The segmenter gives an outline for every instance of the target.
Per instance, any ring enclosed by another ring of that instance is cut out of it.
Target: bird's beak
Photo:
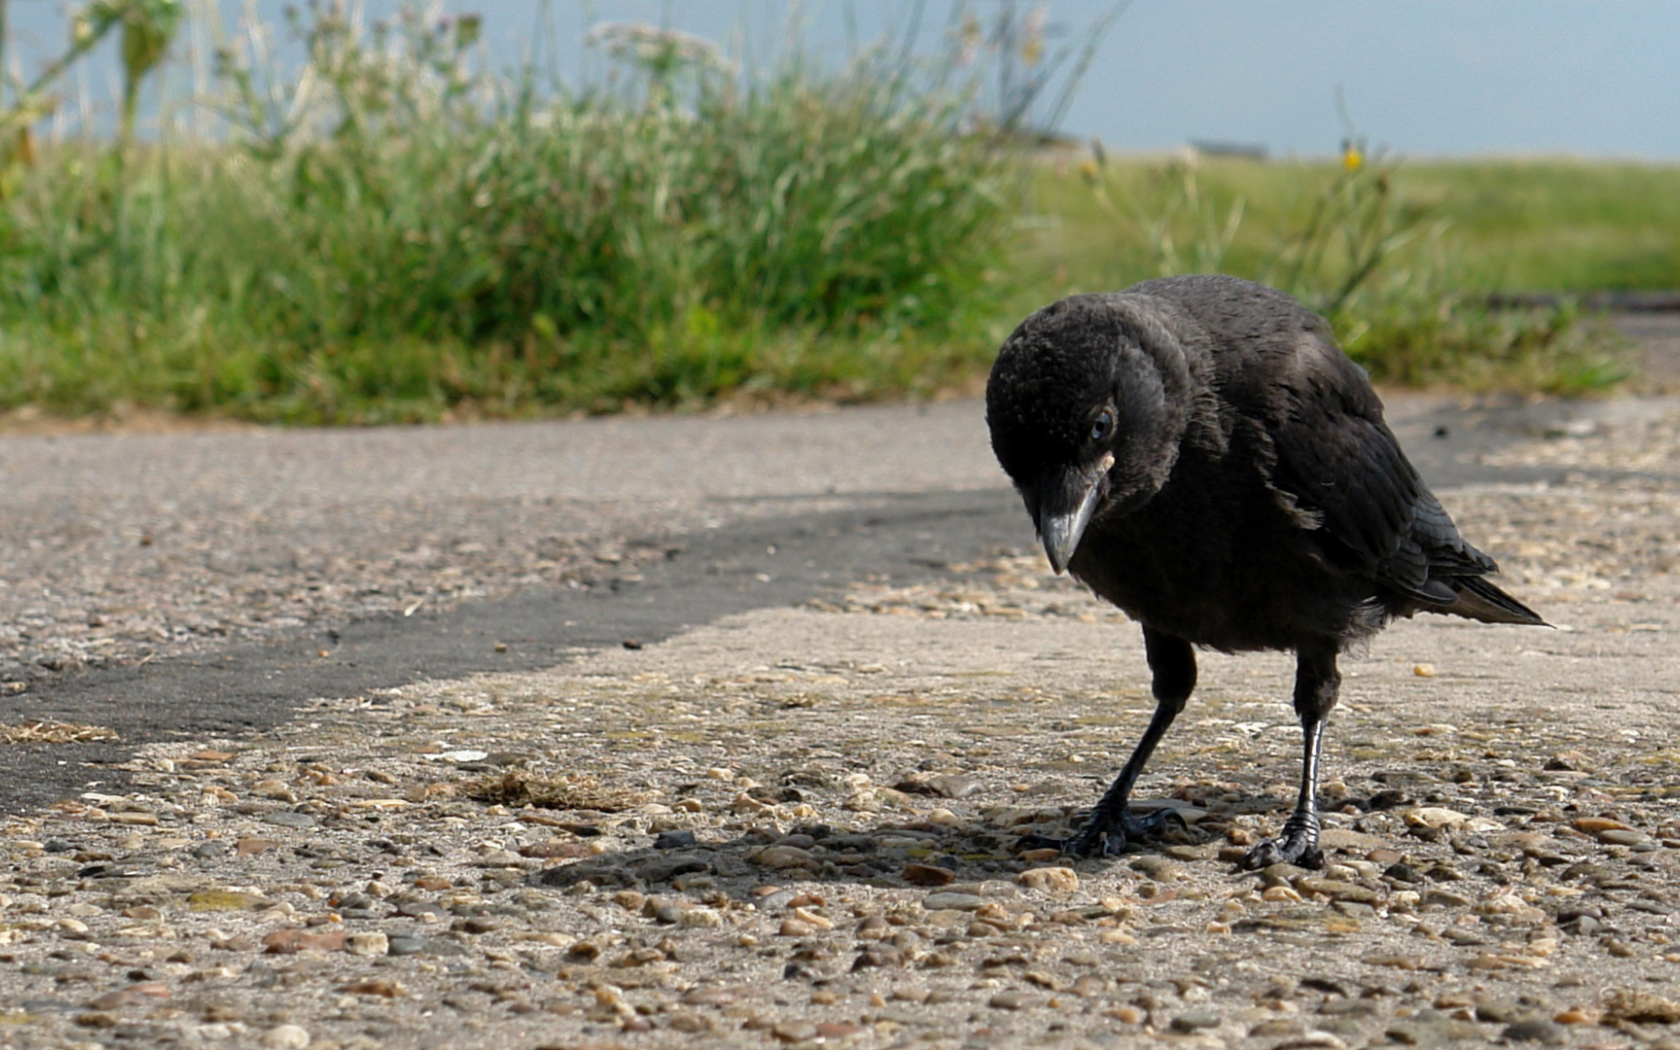
[[[1052,569],[1058,575],[1065,571],[1090,521],[1105,490],[1104,477],[1114,462],[1112,454],[1107,454],[1090,470],[1067,469],[1047,479],[1041,491],[1037,528]]]

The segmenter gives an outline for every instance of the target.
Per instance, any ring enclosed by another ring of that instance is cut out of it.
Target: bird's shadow
[[[1169,845],[1206,846],[1222,837],[1196,826],[1174,826],[1146,842],[1128,845],[1123,854],[1089,859],[1059,855],[1052,844],[1072,833],[1084,812],[1069,809],[1059,819],[1006,828],[973,822],[941,823],[884,819],[843,830],[819,823],[797,825],[783,833],[764,827],[717,839],[679,830],[661,833],[652,844],[561,861],[530,876],[535,885],[565,889],[582,886],[643,891],[716,892],[749,899],[781,884],[809,882],[862,885],[930,892],[998,881],[1011,882],[1030,869],[1051,866],[1077,866],[1087,871],[1124,863],[1131,857],[1157,853]]]

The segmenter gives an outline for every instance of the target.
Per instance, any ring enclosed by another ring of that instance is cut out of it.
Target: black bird
[[[1127,840],[1161,826],[1128,813],[1128,799],[1139,772],[1191,694],[1197,677],[1193,645],[1225,651],[1292,649],[1298,657],[1293,699],[1305,736],[1299,799],[1280,836],[1250,850],[1242,865],[1250,870],[1281,861],[1321,865],[1316,797],[1321,737],[1340,685],[1337,655],[1394,619],[1421,611],[1452,614],[1491,623],[1544,624],[1537,614],[1486,580],[1496,562],[1466,542],[1400,449],[1365,373],[1340,350],[1326,322],[1282,291],[1222,275],[1150,280],[1119,293],[1072,296],[1035,312],[1003,343],[985,392],[992,447],[1031,514],[1053,570],[1071,574],[1141,624],[1157,708],[1133,754],[1079,832],[1062,844],[1067,853],[1118,852]]]

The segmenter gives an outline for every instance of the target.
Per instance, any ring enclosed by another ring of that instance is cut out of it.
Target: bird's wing
[[[1266,424],[1275,456],[1273,483],[1292,508],[1311,517],[1340,549],[1341,560],[1384,584],[1425,601],[1450,605],[1456,593],[1439,578],[1492,572],[1493,563],[1463,540],[1450,518],[1424,484],[1383,419],[1380,403],[1363,373],[1333,344],[1313,333],[1296,345],[1296,362],[1288,380],[1275,386]]]

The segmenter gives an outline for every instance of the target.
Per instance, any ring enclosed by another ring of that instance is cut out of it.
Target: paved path
[[[273,726],[313,696],[349,696],[422,679],[550,665],[581,649],[659,638],[747,607],[786,606],[859,579],[915,582],[1006,547],[1031,547],[1031,529],[988,452],[980,404],[962,402],[736,418],[624,418],[563,423],[329,431],[254,430],[0,438],[0,475],[8,489],[0,530],[13,541],[0,555],[0,622],[12,624],[13,686],[5,722],[50,718],[111,728],[119,739],[0,751],[0,808],[15,810],[71,793],[136,744],[165,736]],[[1666,399],[1466,406],[1448,398],[1392,394],[1389,417],[1426,478],[1443,490],[1470,483],[1558,482],[1581,471],[1541,460],[1494,464],[1487,453],[1513,443],[1596,433],[1672,411]],[[1590,472],[1611,479],[1631,470],[1609,461]]]
[[[1017,852],[1021,833],[1057,834],[1097,795],[1148,715],[1145,672],[1135,628],[1044,569],[1023,511],[996,473],[975,403],[783,415],[313,433],[257,431],[0,439],[5,521],[6,727],[56,722],[0,749],[0,1044],[17,1047],[199,1045],[355,1047],[1126,1046],[1157,1036],[1206,1047],[1541,1044],[1659,1047],[1680,1016],[1680,821],[1674,818],[1680,581],[1680,402],[1656,399],[1493,406],[1402,395],[1389,404],[1401,440],[1470,536],[1502,559],[1511,589],[1561,626],[1551,632],[1420,619],[1396,625],[1353,660],[1327,749],[1328,869],[1234,875],[1229,861],[1288,811],[1298,740],[1288,710],[1286,657],[1207,658],[1198,695],[1141,783],[1139,799],[1180,808],[1192,827],[1132,857],[1074,863]]]

